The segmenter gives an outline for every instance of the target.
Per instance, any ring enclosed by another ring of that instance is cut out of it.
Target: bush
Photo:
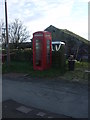
[[[52,54],[52,68],[54,68],[55,70],[55,68],[60,70],[60,72],[64,73],[66,69],[66,62],[65,51],[64,46],[61,46],[60,50],[58,51],[53,51]],[[10,55],[10,60],[12,61],[25,62],[26,61],[27,62],[31,62],[32,64],[33,60],[33,51],[30,49],[23,49],[25,50],[21,49],[16,49],[9,52],[13,53],[11,54]],[[5,60],[7,58],[4,58],[4,62]]]
[[[16,50],[14,53],[16,54],[11,54],[10,59],[11,57],[11,61],[28,61],[32,62],[33,57],[32,59],[33,55],[32,57],[32,50]]]
[[[66,68],[66,62],[65,51],[64,46],[61,46],[60,50],[58,51],[53,51],[52,54],[52,67],[59,69],[60,69],[61,72],[65,72]]]

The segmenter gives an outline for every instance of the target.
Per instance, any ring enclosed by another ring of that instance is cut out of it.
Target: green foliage
[[[17,50],[19,49],[12,49],[14,50],[10,50],[10,61],[13,62],[11,61],[16,61],[23,62],[21,61],[26,62],[24,61],[28,62],[31,62],[32,63],[33,58],[33,54],[31,49],[23,49],[25,50],[21,49]],[[7,57],[6,52],[4,49],[2,52],[4,56],[3,58],[3,62],[6,62],[7,61]]]
[[[88,69],[89,63],[87,62],[79,62],[78,60],[75,64],[76,69],[77,68]]]
[[[73,82],[71,81],[86,82],[88,81],[88,77],[86,73],[85,75],[85,72],[83,71],[88,70],[88,62],[76,62],[75,65],[75,70],[73,71],[68,71],[68,61],[66,61],[66,67],[64,68],[67,68],[66,72],[64,72],[64,75],[61,70],[58,66],[51,67],[51,69],[45,70],[43,71],[33,70],[33,65],[32,63],[28,61],[29,62],[25,61],[21,61],[23,62],[19,61],[21,62],[17,61],[15,62],[16,61],[11,62],[9,68],[5,62],[2,66],[2,71],[3,75],[5,73],[13,72],[18,73],[22,73],[30,75],[30,77],[34,77],[47,78],[57,78],[55,77],[61,78],[65,78],[63,79]]]
[[[87,83],[88,81],[88,75],[90,74],[86,74],[85,71],[86,70],[88,70],[88,66],[89,66],[88,62],[80,62],[76,61],[75,64],[75,70],[73,71],[68,71],[68,61],[66,61],[67,67],[67,71],[64,75],[63,77],[67,80],[72,81],[80,82],[83,83]]]
[[[15,61],[17,62],[13,61],[15,62],[10,62],[10,65],[8,67],[6,62],[5,62],[2,67],[2,73],[14,72],[19,73],[27,73],[33,69],[32,64],[29,62],[19,62]]]
[[[55,68],[59,69],[63,74],[65,72],[66,64],[65,51],[64,46],[61,46],[60,50],[58,51],[53,51],[52,54],[52,67]]]
[[[32,62],[32,50],[28,49],[30,50],[17,50],[13,52],[16,54],[12,54],[11,57],[11,61],[27,61]]]
[[[32,76],[45,77],[54,77],[60,75],[65,72],[65,58],[64,51],[64,47],[61,47],[60,51],[56,52],[56,51],[52,53],[52,65],[51,69],[46,70],[42,71],[34,71],[33,68],[32,59],[33,61],[33,55],[32,50],[27,50],[29,49],[23,50],[15,50],[11,51],[15,54],[11,54],[11,62],[9,68],[5,62],[3,65],[3,73],[10,72],[15,72],[28,73]]]
[[[28,74],[33,77],[56,77],[62,74],[59,69],[57,70],[53,68],[46,70],[43,71],[33,70],[33,64],[29,62],[24,62],[26,61],[22,62],[17,62],[13,61],[15,62],[11,62],[9,68],[6,63],[4,63],[2,69],[3,67],[2,71],[3,75],[5,73],[13,72],[18,73],[24,73]]]

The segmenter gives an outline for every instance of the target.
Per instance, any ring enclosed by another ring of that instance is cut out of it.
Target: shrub
[[[16,50],[14,53],[16,54],[13,54],[9,57],[11,57],[11,61],[28,61],[32,62],[32,50]]]
[[[61,72],[65,72],[66,68],[66,62],[65,51],[64,46],[61,46],[60,50],[58,51],[53,51],[52,54],[52,67],[59,69],[60,69]]]

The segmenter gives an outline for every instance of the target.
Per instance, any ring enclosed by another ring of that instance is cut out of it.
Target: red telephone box
[[[51,64],[52,51],[52,47],[51,49],[52,42],[51,33],[50,33],[46,31],[40,31],[33,33],[33,66],[34,70],[42,70],[50,68]]]

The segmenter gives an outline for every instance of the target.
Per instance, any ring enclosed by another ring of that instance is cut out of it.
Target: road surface
[[[54,78],[52,79],[41,79],[26,77],[21,75],[21,76],[14,78],[16,77],[11,77],[3,76],[3,82],[2,88],[3,94],[2,99],[3,97],[3,101],[10,99],[14,100],[27,106],[31,106],[36,108],[46,110],[57,114],[61,114],[75,118],[88,118],[88,87],[87,83],[86,85],[76,83],[72,83],[64,81],[59,79],[60,80]]]

